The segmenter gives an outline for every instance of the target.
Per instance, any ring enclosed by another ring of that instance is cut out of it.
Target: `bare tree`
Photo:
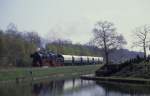
[[[104,50],[105,60],[106,64],[109,64],[109,53],[114,49],[118,49],[123,47],[122,45],[126,44],[126,41],[125,41],[123,36],[119,34],[117,34],[116,29],[114,26],[114,24],[110,22],[106,21],[100,21],[98,22],[97,22],[93,31],[94,37],[92,40],[92,43],[98,47]]]
[[[41,38],[38,34],[37,32],[26,32],[24,35],[25,39],[29,42],[33,43],[37,46],[35,47],[41,47]]]
[[[144,59],[146,60],[147,52],[146,50],[149,46],[150,41],[148,37],[149,37],[150,33],[150,26],[149,25],[146,25],[136,28],[134,35],[135,35],[135,40],[137,40],[133,42],[133,46],[139,47],[143,48],[144,55]]]

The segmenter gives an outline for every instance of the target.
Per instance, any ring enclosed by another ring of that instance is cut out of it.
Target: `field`
[[[58,67],[42,68],[19,68],[5,69],[1,69],[0,72],[0,81],[17,81],[28,80],[32,79],[33,80],[47,78],[65,77],[72,76],[79,76],[85,74],[91,74],[95,72],[98,68],[100,68],[101,65],[86,65],[84,66],[70,66]]]

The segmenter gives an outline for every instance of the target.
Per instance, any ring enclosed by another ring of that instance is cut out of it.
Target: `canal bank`
[[[92,75],[83,75],[82,74],[81,79],[88,80],[94,80],[102,82],[111,82],[124,83],[138,84],[146,84],[150,85],[150,79],[136,78],[126,77],[128,78],[116,77],[99,77]]]
[[[79,77],[81,75],[90,74],[96,72],[94,71],[101,67],[101,65],[86,65],[84,66],[69,66],[57,67],[41,68],[17,68],[1,69],[0,72],[0,82],[10,82],[14,81],[17,82],[29,80],[34,80],[50,78],[67,77],[72,77],[77,76]]]
[[[104,65],[99,68],[95,73],[95,75],[85,75],[81,76],[82,79],[93,80],[110,82],[125,83],[142,84],[146,84],[150,85],[150,62],[142,61],[143,62],[127,64],[126,63],[120,64],[114,64]]]

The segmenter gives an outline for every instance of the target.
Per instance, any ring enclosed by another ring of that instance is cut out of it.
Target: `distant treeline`
[[[69,42],[58,40],[57,41],[49,43],[46,45],[46,49],[50,50],[54,52],[56,52],[62,54],[72,55],[76,55],[85,56],[83,55],[88,56],[101,56],[101,50],[99,48],[92,46],[77,44],[73,44]]]
[[[35,51],[37,47],[41,47],[43,45],[41,42],[42,40],[40,36],[35,32],[20,32],[15,29],[11,27],[12,28],[7,29],[6,31],[0,30],[0,67],[20,67],[31,66],[32,61],[30,57],[30,54],[34,52],[36,52]],[[79,55],[87,55],[100,56],[100,51],[98,48],[90,46],[77,44],[72,44],[71,42],[63,40],[57,40],[50,43],[46,43],[46,49],[50,50],[54,52],[62,54]]]

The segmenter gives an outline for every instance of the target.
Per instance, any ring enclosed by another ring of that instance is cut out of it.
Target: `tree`
[[[116,32],[116,28],[115,28],[113,23],[106,21],[100,21],[98,22],[97,22],[94,29],[93,30],[94,38],[92,39],[92,43],[103,50],[104,50],[105,59],[105,63],[108,64],[109,64],[110,60],[109,62],[109,54],[112,50],[121,48],[123,47],[122,45],[126,44],[126,42],[123,36],[119,34]]]
[[[24,36],[27,41],[35,44],[37,48],[38,47],[41,47],[42,46],[41,43],[41,38],[38,34],[37,32],[27,32],[23,35],[26,35]]]
[[[33,39],[29,38],[26,38],[30,36],[26,35],[28,33],[23,34],[23,32],[19,32],[16,27],[15,24],[11,23],[12,24],[9,24],[6,31],[0,30],[0,47],[1,45],[0,50],[0,67],[4,67],[17,66],[30,66],[31,62],[31,57],[30,59],[29,55],[34,52],[36,48],[36,44],[39,42],[40,44],[40,39],[39,39],[40,37],[36,35],[32,35],[31,37],[35,38],[33,43],[30,41],[28,41]],[[38,34],[36,33],[31,33],[34,34]]]
[[[143,48],[144,56],[145,61],[147,57],[147,51],[146,50],[149,46],[150,41],[148,37],[149,37],[150,31],[150,26],[148,25],[143,25],[145,26],[137,27],[135,30],[135,34],[134,32],[135,38],[136,41],[133,42],[133,46],[139,47]]]

